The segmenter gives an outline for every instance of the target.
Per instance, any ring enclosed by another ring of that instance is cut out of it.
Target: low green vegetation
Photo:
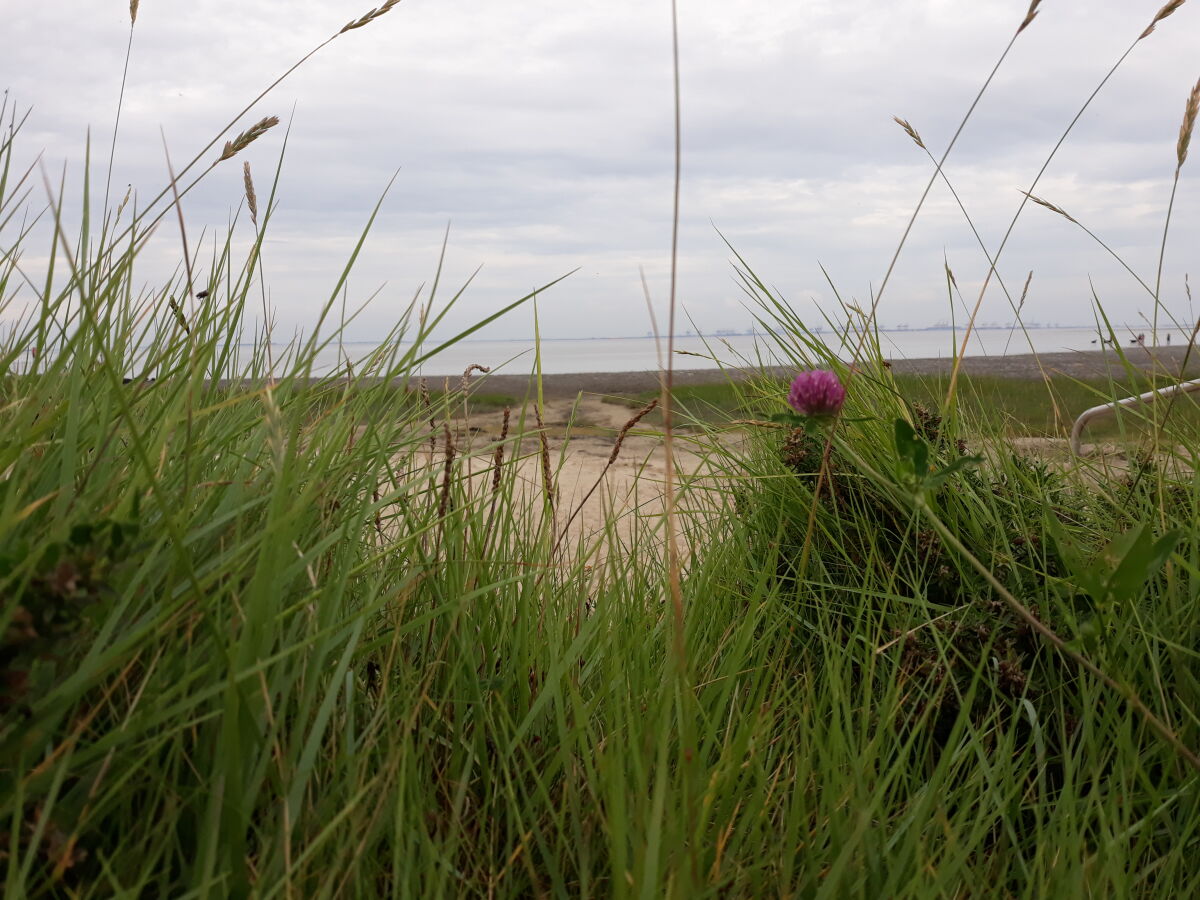
[[[1118,379],[1074,378],[1060,374],[1041,378],[960,374],[955,392],[956,406],[960,412],[986,431],[1000,431],[1015,437],[1065,437],[1078,414],[1091,407],[1179,382],[1179,375],[1139,373]],[[751,386],[730,381],[677,387],[673,392],[685,427],[699,423],[718,424],[731,420],[752,419],[783,410],[787,387],[785,379],[756,379]],[[896,374],[888,379],[887,388],[906,400],[933,410],[941,408],[949,392],[949,375]],[[1096,423],[1087,430],[1087,440],[1106,439],[1139,440],[1154,431],[1156,419],[1148,404]],[[1200,408],[1195,394],[1178,396],[1171,411],[1172,423],[1187,436],[1200,421]],[[641,392],[629,395],[611,395],[606,401],[638,409],[658,393]],[[649,421],[661,424],[661,413],[654,412]],[[1186,377],[1196,377],[1200,372],[1190,367]]]

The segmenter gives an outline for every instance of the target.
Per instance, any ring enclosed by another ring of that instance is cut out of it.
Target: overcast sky
[[[337,38],[242,118],[239,129],[269,114],[285,123],[215,171],[184,203],[190,233],[225,229],[242,198],[241,161],[248,158],[265,193],[289,122],[291,129],[264,266],[280,327],[310,327],[391,174],[399,172],[350,282],[350,303],[383,289],[349,335],[366,341],[386,330],[420,284],[431,279],[446,224],[451,233],[444,284],[455,288],[482,264],[453,321],[462,325],[575,268],[579,271],[545,295],[540,308],[543,335],[643,335],[650,327],[638,273],[643,268],[660,311],[666,301],[673,162],[670,8],[667,0],[585,1],[406,0],[375,23]],[[701,329],[746,328],[752,323],[718,231],[807,320],[838,314],[821,263],[845,299],[869,301],[933,167],[891,118],[905,117],[938,156],[1025,13],[1028,0],[679,0],[684,128],[679,300]],[[305,52],[369,8],[369,0],[194,0],[140,3],[113,180],[118,197],[129,183],[146,200],[167,182],[160,127],[177,166],[193,156],[240,108]],[[1136,47],[1081,120],[1035,190],[1094,230],[1152,285],[1185,101],[1200,72],[1200,8],[1190,2]],[[1079,106],[1161,6],[1162,0],[1045,0],[971,120],[945,169],[990,249],[996,248],[1030,181]],[[123,0],[65,0],[55,3],[6,3],[0,83],[19,108],[33,107],[17,156],[28,163],[41,150],[51,171],[67,162],[74,203],[88,128],[104,168],[130,27]],[[1079,228],[1039,207],[1028,206],[1001,260],[1000,273],[1015,295],[1033,269],[1026,319],[1076,324],[1092,321],[1091,281],[1112,318],[1134,324],[1152,309],[1146,292]],[[881,323],[921,325],[950,317],[942,261],[947,258],[970,305],[988,266],[947,188],[936,186],[880,305]],[[1166,306],[1185,320],[1184,276],[1200,248],[1200,140],[1199,135],[1178,189],[1163,281]],[[149,251],[140,277],[152,281],[179,261],[178,238],[168,232]],[[490,337],[530,335],[532,314],[521,310],[488,331]],[[990,290],[982,320],[1012,319],[1004,293]],[[244,213],[236,235],[247,245],[253,235]],[[36,269],[37,248],[27,249],[24,263]]]

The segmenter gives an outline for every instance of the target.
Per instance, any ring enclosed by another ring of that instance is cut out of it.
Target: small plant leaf
[[[1116,564],[1107,579],[1107,593],[1118,603],[1131,602],[1139,596],[1145,583],[1162,569],[1181,537],[1181,531],[1175,530],[1167,533],[1156,541],[1150,528],[1143,524],[1139,529],[1114,541],[1104,556],[1112,559],[1111,550],[1120,548],[1122,552],[1116,559]]]
[[[982,456],[961,456],[940,470],[928,476],[925,481],[926,487],[930,489],[937,488],[952,476],[960,472],[965,471],[978,465],[984,460]]]
[[[1155,540],[1152,530],[1145,524],[1116,537],[1096,555],[1085,553],[1076,542],[1066,535],[1060,524],[1050,519],[1047,524],[1060,556],[1070,572],[1073,583],[1090,597],[1098,614],[1103,615],[1112,605],[1132,603],[1140,596],[1146,582],[1161,570],[1181,538],[1182,532],[1174,529]]]
[[[920,481],[924,480],[928,473],[928,446],[917,435],[910,423],[903,419],[898,418],[895,422],[894,431],[894,437],[898,460],[904,471],[910,474]]]

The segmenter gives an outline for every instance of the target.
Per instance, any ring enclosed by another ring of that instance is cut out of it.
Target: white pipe
[[[1200,379],[1197,379],[1148,391],[1139,395],[1122,399],[1093,407],[1083,412],[1076,420],[1072,429],[1070,442],[1073,453],[1077,455],[1081,454],[1081,437],[1084,427],[1092,420],[1101,416],[1115,413],[1119,407],[1131,406],[1141,402],[1148,402],[1158,398],[1168,397],[1176,393],[1189,393],[1200,389]]]

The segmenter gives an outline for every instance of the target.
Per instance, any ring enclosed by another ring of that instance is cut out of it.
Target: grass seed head
[[[1031,269],[1028,274],[1018,304],[1017,311],[1018,315],[1023,308],[1026,301],[1033,274],[1033,270]]]
[[[455,452],[455,447],[449,425],[443,424],[444,446],[444,465],[438,514],[439,519],[444,517],[450,506],[451,485]]]
[[[899,117],[893,117],[894,120],[920,148],[927,149],[919,135],[909,122]]]
[[[1146,38],[1155,30],[1157,23],[1171,15],[1176,11],[1184,4],[1185,0],[1169,0],[1156,14],[1149,25],[1139,37],[1139,40]]]
[[[1031,201],[1064,217],[1075,224],[1079,224],[1077,220],[1075,219],[1063,209],[1044,199],[1027,192],[1021,191]]]
[[[493,453],[493,461],[491,490],[493,496],[498,494],[501,486],[504,456],[504,447],[501,443],[495,449]]]
[[[555,506],[555,492],[553,474],[550,458],[549,445],[545,427],[539,405],[535,403],[534,407],[535,419],[538,431],[540,447],[540,454],[543,482],[544,497],[553,513]]]
[[[253,224],[257,225],[257,201],[249,162],[245,161],[243,165],[243,171],[245,191],[247,204]]]
[[[1025,28],[1029,26],[1036,17],[1038,13],[1038,7],[1040,4],[1041,0],[1032,0],[1026,15],[1024,19],[1017,30],[1017,34],[1020,34]]]
[[[179,303],[172,297],[168,297],[168,304],[175,316],[176,320],[186,334],[190,335],[190,329],[183,311]]]
[[[131,184],[127,186],[127,190],[123,198],[118,205],[114,220],[117,221],[120,219],[121,215],[130,199],[132,194],[132,186]]]
[[[612,465],[618,458],[624,441],[628,433],[633,428],[658,405],[659,400],[656,398],[651,401],[626,422],[619,432],[605,467]]]
[[[507,439],[510,423],[511,410],[509,406],[504,406],[502,425],[498,442],[493,454],[492,493],[494,498],[500,490],[504,457],[504,443]]]
[[[1177,171],[1181,168],[1187,157],[1188,149],[1200,107],[1200,79],[1190,93],[1185,109],[1185,114],[1181,124],[1177,148]]]
[[[398,4],[401,0],[388,0],[380,7],[372,9],[358,19],[348,22],[339,32],[339,34],[363,27],[376,19],[381,17],[387,13]]]
[[[233,140],[225,143],[222,154],[218,157],[217,162],[231,158],[267,132],[271,128],[279,124],[279,117],[272,116],[264,118],[236,136]]]
[[[487,374],[491,371],[490,367],[479,364],[471,364],[464,370],[461,380],[461,390],[465,395],[470,383],[471,375],[475,372],[479,372],[482,374]]]

